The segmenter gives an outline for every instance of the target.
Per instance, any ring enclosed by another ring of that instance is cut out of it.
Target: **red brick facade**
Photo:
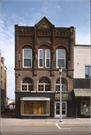
[[[33,81],[33,89],[34,91],[38,91],[38,80],[42,77],[47,77],[50,79],[51,85],[51,91],[55,91],[55,85],[56,81],[59,77],[59,71],[57,67],[56,69],[56,49],[65,49],[66,51],[66,67],[62,72],[62,77],[66,79],[67,81],[68,86],[67,91],[69,92],[73,91],[73,80],[74,62],[74,53],[75,35],[75,28],[73,27],[68,28],[56,27],[49,22],[46,17],[43,17],[34,27],[26,26],[21,26],[15,25],[15,92],[22,92],[21,83],[22,80],[26,77],[30,77]],[[44,49],[49,48],[51,51],[51,67],[49,68],[38,68],[38,49],[40,48]],[[32,50],[32,68],[23,68],[23,51],[21,51],[25,48],[31,48]]]

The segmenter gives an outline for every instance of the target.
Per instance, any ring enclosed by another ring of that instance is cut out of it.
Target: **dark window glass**
[[[46,59],[46,67],[49,67],[50,63],[49,65],[49,59]]]
[[[91,78],[91,67],[90,66],[86,66],[85,69],[85,77],[87,78]]]
[[[90,75],[89,73],[91,79],[91,66],[89,69]]]
[[[64,64],[64,59],[58,59],[58,68],[61,64],[62,67],[66,66]]]
[[[50,91],[50,85],[45,85],[45,91]]]
[[[43,59],[39,59],[40,63],[39,61],[40,65],[38,66],[43,67]]]
[[[62,87],[62,91],[66,91],[66,85],[63,85]]]
[[[56,114],[60,114],[60,110],[56,110]]]
[[[62,110],[62,114],[65,114],[65,110]]]
[[[28,89],[29,91],[33,91],[33,85],[28,85]]]
[[[65,109],[65,103],[62,103],[62,109]]]
[[[24,66],[27,66],[31,67],[31,59],[24,59]]]

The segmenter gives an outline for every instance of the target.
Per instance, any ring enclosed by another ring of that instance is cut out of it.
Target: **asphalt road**
[[[22,126],[18,125],[12,126],[14,125],[10,125],[8,126],[2,126],[1,131],[2,135],[90,135],[90,127],[74,127],[76,126],[72,127],[68,127],[58,126],[61,128],[59,128],[55,125],[32,125]]]
[[[90,132],[91,134],[91,126],[88,124],[78,124],[74,125],[70,124],[71,125],[63,124],[55,123],[55,121],[54,120],[50,122],[43,122],[43,120],[37,120],[36,123],[33,123],[33,121],[29,119],[18,119],[14,118],[15,111],[13,107],[11,105],[10,108],[9,112],[5,113],[2,113],[1,118],[0,125],[1,123],[0,130],[1,134],[0,135],[91,135]],[[90,122],[88,120],[88,119],[86,121]],[[70,120],[72,121],[71,118]],[[66,121],[67,123],[67,120]]]

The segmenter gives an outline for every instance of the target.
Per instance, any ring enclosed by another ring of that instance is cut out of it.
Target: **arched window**
[[[62,91],[67,91],[67,82],[63,77],[61,80],[61,85]],[[55,86],[56,91],[60,91],[60,78],[58,78],[56,82],[56,88]]]
[[[38,91],[50,91],[50,80],[46,78],[41,78],[38,82]]]
[[[24,78],[26,79],[22,80],[22,91],[33,91],[33,81],[29,78]]]

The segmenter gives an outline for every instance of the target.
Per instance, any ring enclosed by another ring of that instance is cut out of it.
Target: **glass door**
[[[59,118],[60,116],[60,102],[55,102],[55,108],[54,112],[55,112],[54,116]],[[67,117],[67,102],[62,102],[62,117]]]

